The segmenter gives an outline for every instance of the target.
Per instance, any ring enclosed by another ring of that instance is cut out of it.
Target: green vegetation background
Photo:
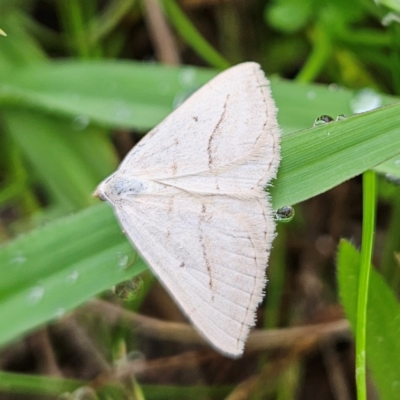
[[[44,324],[55,320],[118,283],[137,276],[147,268],[128,243],[109,208],[90,196],[97,184],[117,167],[126,137],[138,138],[168,115],[177,103],[224,68],[245,60],[258,61],[271,79],[272,91],[279,110],[279,121],[283,131],[281,168],[271,193],[274,207],[294,205],[326,191],[370,169],[400,180],[400,104],[396,96],[400,96],[400,26],[395,19],[400,11],[396,2],[345,1],[289,0],[242,2],[226,1],[216,6],[206,1],[199,6],[167,0],[159,2],[165,18],[173,32],[184,66],[167,66],[154,61],[146,19],[146,2],[131,0],[99,1],[21,1],[1,0],[0,5],[0,26],[8,36],[0,36],[0,238],[4,244],[0,250],[0,344],[4,347]],[[379,264],[383,279],[377,272],[372,275],[368,313],[367,356],[373,379],[382,399],[393,399],[400,385],[399,308],[396,299],[400,282],[400,275],[394,252],[399,250],[400,189],[381,179],[379,198],[389,206],[391,215]],[[351,323],[355,327],[358,253],[344,241],[338,249],[338,281],[342,303]],[[27,377],[0,372],[0,391],[57,394],[81,386],[82,382],[33,376]],[[268,328],[277,327],[285,268],[274,269],[271,264],[270,285],[278,284],[269,293],[265,312]],[[333,115],[345,114],[348,118],[313,128],[313,121],[321,114]],[[150,387],[139,394],[149,399],[158,398],[167,389]],[[360,115],[363,100],[381,108]],[[199,398],[213,394],[212,389],[196,392]],[[381,23],[391,15],[395,20],[386,27]],[[144,295],[132,307],[138,310]],[[283,235],[289,227],[279,228]]]

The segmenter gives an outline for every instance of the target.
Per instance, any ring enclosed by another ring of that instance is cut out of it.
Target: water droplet
[[[367,88],[368,89],[363,89],[358,92],[350,101],[350,107],[354,113],[360,113],[369,111],[377,108],[382,105],[382,100],[378,93],[371,89]]]
[[[315,119],[313,126],[315,127],[316,126],[324,125],[328,123],[333,121],[333,118],[331,116],[327,115],[322,115]]]
[[[316,92],[314,91],[308,91],[306,97],[307,95],[307,99],[310,100],[314,100],[317,96]]]
[[[330,91],[334,91],[334,92],[338,91],[342,89],[342,87],[335,83],[331,83],[328,87],[328,88]]]
[[[80,116],[76,116],[73,120],[72,126],[74,130],[81,131],[87,128],[90,122],[90,118],[84,115],[78,115]]]
[[[357,373],[355,374],[356,376],[357,377],[364,373],[365,369],[360,367],[357,367],[355,372]]]
[[[29,292],[27,297],[28,303],[28,305],[32,306],[36,305],[40,302],[44,295],[44,288],[40,286],[36,286],[36,287],[31,288]]]
[[[189,87],[193,86],[195,83],[195,81],[197,73],[195,69],[193,68],[184,68],[180,74],[179,77],[180,82],[182,86]]]
[[[145,361],[146,359],[145,355],[141,352],[137,350],[133,350],[127,354],[127,357],[128,361],[132,361],[137,360]]]
[[[295,215],[295,211],[293,207],[289,206],[284,206],[276,211],[276,220],[282,222],[288,222],[292,220]]]
[[[400,167],[400,159],[396,159],[394,162],[395,165],[399,167]]]
[[[129,263],[129,256],[121,252],[118,252],[116,256],[117,262],[117,266],[121,269],[125,270],[127,267]]]
[[[134,279],[133,279],[121,282],[113,287],[114,294],[118,297],[123,300],[132,300],[135,298],[142,287],[143,286],[143,282],[141,278],[136,278]]]
[[[74,284],[77,280],[79,276],[79,272],[76,270],[75,270],[68,274],[68,276],[66,278],[66,282],[69,286],[70,285]]]
[[[366,353],[365,351],[361,351],[358,355],[358,359],[361,361],[365,361],[366,357]]]
[[[385,26],[389,26],[392,22],[399,23],[400,23],[400,16],[398,13],[390,12],[384,16],[381,21],[382,25]]]
[[[400,186],[400,177],[395,175],[389,174],[389,173],[385,175],[385,178],[390,182],[396,185]]]
[[[20,252],[17,252],[17,253],[13,259],[11,260],[11,264],[12,264],[17,268],[21,267],[26,261],[26,257]]]
[[[74,400],[94,400],[98,399],[98,397],[94,389],[91,388],[87,386],[85,386],[75,390],[72,394],[70,398]]]
[[[132,111],[130,106],[123,102],[119,101],[116,101],[114,107],[114,115],[117,120],[121,121],[125,121],[132,117]]]
[[[335,121],[338,121],[343,120],[347,118],[344,114],[340,114],[336,117]]]
[[[66,309],[61,307],[56,309],[54,314],[56,319],[59,319],[63,317],[66,313]]]

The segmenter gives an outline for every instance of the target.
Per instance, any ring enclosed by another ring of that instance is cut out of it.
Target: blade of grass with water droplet
[[[400,129],[398,123],[398,115],[400,115],[400,103],[395,103],[370,112],[353,116],[343,120],[333,122],[314,128],[286,135],[282,138],[282,159],[277,178],[272,189],[273,207],[278,208],[305,200],[329,189],[363,172],[376,166],[399,153],[400,145]]]
[[[179,93],[188,89],[183,79],[189,67],[170,67],[151,64],[123,61],[80,62],[63,61],[46,64],[42,66],[25,68],[0,77],[0,107],[27,107],[38,111],[66,117],[72,119],[78,115],[83,115],[89,118],[92,122],[110,127],[121,127],[145,130],[151,129],[172,111],[174,99]],[[271,77],[271,84],[273,95],[279,109],[279,121],[285,134],[312,126],[315,119],[324,113],[335,117],[340,114],[352,115],[350,103],[355,94],[351,91],[343,89],[334,89],[322,85],[300,84]],[[191,75],[190,89],[194,90],[210,80],[218,71],[204,68],[190,67]],[[382,104],[386,105],[399,100],[395,98],[382,95]],[[128,112],[117,112],[120,106]],[[101,86],[97,82],[105,82]]]
[[[2,279],[0,283],[0,319],[8,322],[3,324],[0,333],[0,346],[15,339],[24,333],[50,320],[59,318],[65,313],[102,291],[121,281],[131,278],[144,270],[145,266],[123,234],[114,217],[112,210],[106,204],[100,204],[75,215],[61,219],[54,223],[10,242],[0,250],[0,266]],[[121,257],[127,257],[127,262],[121,263]]]

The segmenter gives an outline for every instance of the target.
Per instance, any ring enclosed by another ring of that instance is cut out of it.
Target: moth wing
[[[254,63],[245,63],[226,70],[204,86],[144,138],[127,156],[113,176],[106,179],[98,188],[102,198],[112,202],[121,223],[136,247],[192,322],[216,348],[229,355],[237,356],[241,354],[250,327],[254,325],[256,306],[260,302],[265,281],[265,271],[275,227],[270,204],[263,188],[275,176],[279,160],[279,130],[276,119],[276,111],[269,89],[269,84],[259,66]],[[131,187],[133,195],[127,195],[127,181]]]
[[[194,325],[214,347],[226,354],[234,357],[242,354],[244,346],[250,327],[254,325],[256,308],[262,297],[265,284],[265,269],[274,232],[274,222],[268,209],[267,200],[255,199],[251,201],[215,196],[203,199],[189,195],[175,195],[167,196],[144,195],[136,197],[133,201],[123,200],[116,207],[116,212],[123,227],[137,249],[172,296]]]
[[[279,160],[279,130],[276,118],[276,109],[270,93],[269,84],[258,64],[250,62],[237,65],[223,72],[202,87],[141,140],[126,157],[119,169],[118,174],[140,177],[153,180],[194,192],[219,194],[224,193],[236,194],[245,190],[260,189],[275,176]]]

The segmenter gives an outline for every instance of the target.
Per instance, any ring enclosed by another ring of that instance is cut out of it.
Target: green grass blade
[[[94,44],[98,42],[105,37],[114,30],[136,5],[139,2],[136,0],[117,0],[106,5],[104,10],[90,22],[88,30],[86,34],[88,35],[90,44]]]
[[[9,372],[0,371],[0,393],[25,393],[31,395],[43,395],[47,396],[52,395],[59,395],[64,392],[70,392],[84,385],[84,381],[69,379],[32,375],[11,373]]]
[[[9,133],[22,151],[30,166],[33,167],[41,183],[45,186],[50,197],[63,207],[64,211],[72,211],[83,207],[95,202],[91,195],[100,180],[113,171],[117,163],[116,156],[109,140],[98,128],[88,127],[83,131],[78,131],[73,128],[74,122],[47,117],[41,114],[23,110],[7,110],[3,115],[3,119]]]
[[[78,214],[61,220],[13,241],[0,250],[0,266],[2,279],[0,283],[0,319],[8,322],[0,329],[0,345],[4,344],[37,326],[52,319],[56,319],[95,295],[117,283],[135,276],[144,270],[145,265],[136,255],[132,247],[123,234],[114,217],[111,208],[104,204],[85,210]]]
[[[7,393],[36,395],[49,396],[59,395],[66,392],[72,392],[77,389],[86,386],[87,382],[80,380],[33,375],[21,374],[0,371],[0,393]],[[154,400],[158,399],[162,400],[167,398],[174,399],[178,399],[199,398],[199,396],[215,399],[220,399],[225,397],[230,392],[231,388],[227,386],[205,386],[195,385],[191,386],[153,385],[141,385],[141,389],[144,393],[146,399],[150,400]],[[98,391],[107,395],[107,387],[103,387]]]
[[[347,119],[284,136],[282,142],[282,162],[272,191],[273,203],[275,208],[294,204],[323,192],[371,168],[400,153],[400,132],[398,122],[398,115],[400,115],[400,102],[363,114],[358,114]]]
[[[192,23],[185,15],[176,3],[175,0],[163,0],[162,3],[164,10],[166,14],[176,29],[182,37],[200,56],[212,66],[216,68],[224,69],[229,67],[230,63],[221,55],[205,40]]]
[[[0,48],[0,76],[3,77],[8,73],[14,70],[18,67],[32,65],[36,64],[36,66],[45,62],[46,56],[36,40],[25,28],[24,18],[24,14],[14,9],[14,10],[2,14],[1,19],[2,27],[7,31],[7,40],[2,40]]]
[[[71,49],[77,57],[89,59],[92,55],[87,35],[85,35],[85,26],[86,22],[84,17],[83,4],[76,0],[71,0],[67,2],[61,1],[56,2],[59,8],[58,13]]]
[[[374,171],[366,171],[363,175],[363,215],[362,238],[362,244],[358,288],[357,307],[356,344],[356,372],[357,394],[358,400],[367,400],[366,366],[366,355],[367,315],[368,295],[374,234],[375,224],[376,194],[376,176]]]
[[[178,68],[142,63],[122,61],[80,62],[82,63],[62,61],[35,67],[25,68],[4,76],[0,75],[0,106],[26,107],[39,111],[64,116],[71,120],[78,116],[85,116],[94,123],[112,127],[123,127],[146,130],[152,128],[172,111],[175,98],[184,93],[195,90],[217,74],[216,70],[192,67],[182,67]],[[351,90],[334,90],[322,85],[302,84],[271,78],[272,93],[279,109],[279,122],[285,135],[312,126],[315,119],[322,114],[336,115],[343,114],[348,116],[352,114],[351,103],[355,95]],[[389,96],[380,96],[383,106],[399,100]]]
[[[211,77],[215,75],[215,71],[190,68],[177,69],[142,63],[104,61],[102,62],[62,62],[49,65],[23,69],[15,73],[0,77],[0,106],[18,108],[24,107],[54,115],[67,117],[71,121],[77,117],[84,117],[97,124],[112,127],[132,128],[144,130],[150,129],[172,111],[175,97],[181,92],[194,89],[208,81]],[[193,80],[188,83],[183,82],[186,74],[192,76]]]
[[[399,303],[378,272],[371,268],[370,283],[368,297],[367,320],[367,363],[382,400],[394,400],[398,395],[400,380],[400,372],[398,367],[400,363],[400,312]],[[349,242],[342,240],[339,246],[338,259],[338,272],[339,292],[344,309],[354,331],[357,323],[357,299],[359,276],[360,255],[357,251]]]

